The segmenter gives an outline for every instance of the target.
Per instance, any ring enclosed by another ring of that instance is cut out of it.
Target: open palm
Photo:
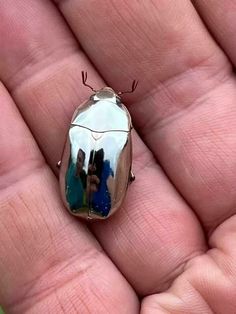
[[[0,138],[0,302],[8,313],[118,313],[199,313],[235,313],[236,302],[236,83],[233,68],[236,61],[236,2],[232,0],[210,0],[188,1],[160,0],[156,1],[66,0],[61,1],[37,0],[0,0]],[[129,88],[134,78],[140,80],[136,92],[123,98],[131,113],[135,130],[133,168],[137,179],[130,187],[122,208],[110,219],[88,225],[69,215],[63,206],[59,193],[56,165],[61,155],[69,122],[76,107],[89,96],[90,91],[81,84],[81,70],[87,70],[90,84],[97,89],[107,85],[118,91]]]

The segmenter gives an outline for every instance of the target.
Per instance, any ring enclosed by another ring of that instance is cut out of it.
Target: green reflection
[[[4,312],[2,308],[0,306],[0,314],[4,314]]]
[[[79,149],[76,161],[73,161],[72,157],[71,159],[70,157],[68,168],[66,175],[66,198],[71,210],[76,211],[83,208],[87,211],[86,194],[86,174],[83,168],[85,156],[85,154],[83,150]]]

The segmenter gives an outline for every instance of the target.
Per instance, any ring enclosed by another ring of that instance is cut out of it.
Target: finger
[[[236,195],[234,191],[236,144],[233,135],[236,131],[235,118],[235,80],[227,59],[207,31],[190,1],[179,1],[133,2],[122,1],[117,4],[110,1],[97,2],[72,0],[68,1],[57,1],[59,7],[88,55],[107,81],[117,89],[122,88],[122,83],[137,77],[141,82],[132,98],[136,100],[128,107],[131,111],[135,126],[142,138],[157,158],[173,183],[196,212],[202,221],[207,231],[211,230],[221,222],[235,212]]]
[[[161,111],[158,117],[162,119],[177,112],[188,105],[190,101],[195,99],[204,92],[213,87],[213,80],[206,81],[206,77],[215,75],[225,60],[222,54],[206,31],[201,21],[195,11],[190,1],[184,0],[180,4],[171,0],[145,3],[122,1],[117,4],[106,0],[99,3],[92,0],[88,1],[69,0],[71,1],[55,0],[59,8],[84,49],[110,84],[118,90],[127,89],[127,85],[135,78],[139,80],[139,84],[135,94],[128,96],[132,101],[139,98],[138,105],[144,93],[145,102],[149,100],[151,109],[155,109],[154,104],[156,103],[155,94],[161,90],[161,84],[165,87],[169,85],[174,85],[178,78],[185,78],[190,70],[194,70],[190,77],[191,81],[187,84],[182,83],[183,90],[173,90],[173,94],[169,95],[169,101],[164,108],[160,106]],[[170,107],[170,101],[175,101],[175,97],[181,96],[181,91],[185,93],[185,97],[181,98],[182,104],[174,104],[173,108]],[[143,108],[144,119],[136,119],[135,123],[139,124],[145,119],[144,124],[149,116],[149,110]],[[197,88],[190,87],[198,82],[199,78],[203,79],[206,86],[197,85]],[[133,106],[137,110],[136,102]],[[113,32],[109,32],[112,26]]]
[[[99,179],[96,175],[91,175],[90,179],[92,183],[99,184],[100,180]]]
[[[58,195],[58,187],[54,176],[49,168],[45,163],[29,131],[20,116],[13,102],[2,85],[0,85],[0,105],[1,109],[0,122],[0,228],[1,232],[0,251],[0,302],[8,313],[63,313],[65,309],[71,313],[87,313],[96,312],[99,304],[100,311],[121,313],[124,309],[128,313],[136,313],[138,309],[138,301],[134,292],[127,282],[113,264],[107,257],[91,234],[83,224],[74,220],[66,214]]]
[[[117,213],[109,219],[92,225],[92,230],[102,244],[106,251],[121,271],[140,295],[147,295],[158,291],[162,291],[168,288],[176,277],[182,272],[187,262],[195,256],[200,255],[206,250],[203,233],[198,222],[187,205],[176,191],[143,143],[137,136],[137,134],[133,134],[134,141],[133,164],[133,169],[136,178],[133,184],[130,185],[125,201]]]
[[[142,305],[141,314],[156,313],[164,313],[165,310],[168,313],[235,313],[236,301],[236,291],[235,287],[236,273],[236,267],[235,263],[236,257],[236,244],[235,237],[236,217],[234,216],[225,221],[222,225],[215,230],[209,241],[211,249],[205,254],[194,259],[186,265],[185,272],[178,278],[167,292],[151,296],[145,299]]]
[[[56,165],[61,156],[62,149],[65,141],[65,127],[71,115],[71,106],[76,106],[90,92],[85,88],[78,88],[81,81],[81,69],[87,69],[90,74],[90,78],[96,85],[98,81],[94,75],[95,71],[80,50],[77,43],[71,35],[63,21],[51,3],[45,0],[39,3],[31,0],[18,2],[13,0],[10,1],[1,1],[0,6],[0,14],[1,18],[0,27],[0,47],[1,52],[0,67],[0,77],[7,87],[11,94],[15,99],[20,110],[28,122],[30,129],[34,132],[40,147],[43,143],[45,155],[49,164],[56,170]],[[70,94],[70,107],[67,102],[66,94]],[[45,25],[49,25],[46,32]],[[40,126],[36,122],[40,120]]]
[[[205,249],[202,231],[196,218],[156,164],[153,157],[140,139],[134,134],[134,150],[135,169],[140,177],[130,190],[126,205],[116,217],[106,223],[93,226],[93,230],[97,235],[102,245],[129,280],[141,294],[146,294],[151,291],[164,289],[183,268],[186,261]],[[38,41],[41,51],[34,63],[27,66],[28,70],[26,80],[24,66],[22,70],[22,81],[18,72],[20,85],[13,86],[7,73],[13,71],[12,65],[9,61],[0,74],[9,86],[20,109],[35,135],[50,163],[56,163],[55,156],[60,156],[63,144],[61,139],[65,137],[70,119],[76,106],[80,102],[84,88],[78,76],[79,69],[89,67],[81,52],[75,53],[76,59],[69,59],[65,64],[51,53],[48,62],[48,69],[34,74],[48,55],[48,47],[43,46]],[[37,6],[29,6],[29,1],[14,2],[9,0],[4,2],[5,10],[9,13],[8,6],[14,4],[14,13],[10,20],[15,20],[9,27],[13,33],[18,24],[22,20],[21,12],[26,12],[25,7],[30,7],[32,12],[24,15],[24,22],[21,26],[23,32],[27,29],[31,29],[31,34],[18,44],[21,55],[11,49],[12,39],[5,41],[5,46],[9,47],[7,55],[0,50],[0,55],[3,61],[9,57],[15,60],[15,68],[24,61],[30,61],[35,52],[31,50],[32,44],[38,37],[45,24],[57,33],[49,34],[54,38],[66,31],[66,41],[73,41],[71,35],[65,27],[55,9],[49,2],[43,6],[41,2],[37,2]],[[49,43],[52,50],[50,39],[46,31],[41,39],[43,43]],[[101,78],[92,73],[91,82],[101,82]],[[34,16],[33,21],[30,16]]]
[[[235,1],[229,0],[224,1],[216,0],[212,0],[208,1],[204,0],[202,1],[196,0],[192,0],[192,1],[208,28],[216,39],[219,44],[223,49],[234,65],[236,65],[236,38],[235,40],[236,24],[235,22],[236,18],[236,5]]]

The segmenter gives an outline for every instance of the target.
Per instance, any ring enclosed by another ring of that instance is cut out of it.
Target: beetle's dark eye
[[[116,95],[116,101],[117,105],[121,105],[121,98],[120,97]]]
[[[92,94],[89,99],[93,101],[94,101],[94,96],[97,94]]]

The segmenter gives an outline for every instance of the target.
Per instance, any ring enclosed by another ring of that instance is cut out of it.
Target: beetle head
[[[108,100],[115,103],[119,102],[120,104],[120,98],[117,94],[112,88],[108,87],[105,87],[97,91],[96,92],[93,96],[93,98],[95,101],[102,100]]]

